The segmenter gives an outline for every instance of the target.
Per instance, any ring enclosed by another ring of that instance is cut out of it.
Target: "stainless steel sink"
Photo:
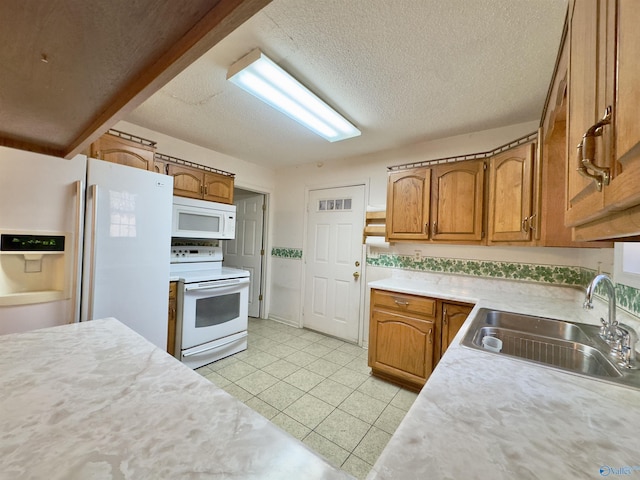
[[[640,388],[640,370],[619,368],[613,358],[609,356],[610,347],[599,336],[600,330],[598,326],[487,309],[481,309],[461,342],[463,346],[487,351],[492,354],[512,356],[527,361],[589,377],[625,385],[635,388]],[[483,346],[484,337],[493,337],[499,339],[501,343],[499,352],[492,351]]]

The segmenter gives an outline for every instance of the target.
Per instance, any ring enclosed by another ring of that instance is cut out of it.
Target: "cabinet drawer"
[[[430,298],[419,296],[392,292],[373,289],[371,293],[372,297],[372,306],[389,310],[425,317],[435,317],[436,311],[436,300]]]

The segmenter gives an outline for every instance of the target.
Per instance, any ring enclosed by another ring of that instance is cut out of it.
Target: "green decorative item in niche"
[[[273,247],[271,253],[272,257],[301,260],[302,258],[302,249],[291,248],[277,247]]]

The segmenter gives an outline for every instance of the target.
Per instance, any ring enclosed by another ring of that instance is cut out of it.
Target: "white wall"
[[[537,122],[530,122],[448,138],[419,143],[412,146],[344,159],[296,166],[272,170],[125,122],[121,122],[114,128],[156,141],[158,152],[235,173],[237,187],[268,194],[269,210],[267,246],[267,254],[274,247],[302,249],[304,241],[305,193],[307,189],[366,183],[369,192],[368,205],[382,206],[386,204],[387,167],[389,166],[491,150],[537,130]],[[413,255],[417,249],[424,256],[440,256],[457,258],[577,266],[612,272],[613,249],[530,248],[524,247],[492,247],[449,245],[400,244],[392,247],[389,252]],[[304,262],[300,260],[273,258],[267,256],[267,269],[266,312],[270,317],[295,325],[300,325]],[[370,279],[364,271],[364,280],[372,280],[391,276],[391,269],[372,269]]]

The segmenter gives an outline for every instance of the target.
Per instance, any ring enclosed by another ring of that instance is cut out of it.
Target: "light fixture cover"
[[[339,141],[361,135],[359,130],[259,50],[255,49],[229,67],[227,75],[228,80],[316,133],[331,142]]]

